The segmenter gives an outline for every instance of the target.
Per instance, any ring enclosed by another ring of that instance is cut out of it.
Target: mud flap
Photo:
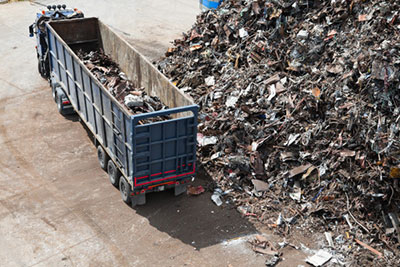
[[[176,185],[174,189],[174,193],[176,197],[177,196],[181,194],[186,192],[186,185],[182,184],[178,184],[180,185]]]
[[[146,202],[146,194],[144,193],[141,194],[133,196],[131,196],[131,206],[134,207],[138,205],[144,205]]]

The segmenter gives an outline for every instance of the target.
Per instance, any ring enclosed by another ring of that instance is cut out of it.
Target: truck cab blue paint
[[[37,13],[35,22],[29,26],[29,36],[32,37],[36,34],[36,49],[38,61],[38,67],[39,71],[43,78],[49,79],[50,74],[50,70],[49,63],[47,55],[48,49],[48,45],[47,38],[44,24],[46,21],[66,19],[78,17],[83,17],[83,13],[76,11],[72,9],[67,9],[65,5],[61,6],[62,5],[54,6],[48,6],[48,10],[46,11],[43,10],[42,13]]]
[[[36,13],[36,19],[33,25],[36,25],[39,19],[44,16],[49,18],[53,16],[54,16],[54,19],[60,19],[61,15],[59,13],[67,17],[72,15],[76,12],[72,9],[61,9],[59,10],[46,10],[44,14],[42,13]],[[36,29],[36,33],[35,31],[30,32],[30,37],[34,37],[34,34],[36,34],[37,44],[37,48],[39,56],[43,55],[45,51],[44,51],[39,38],[41,32],[39,27],[35,26],[34,30]]]

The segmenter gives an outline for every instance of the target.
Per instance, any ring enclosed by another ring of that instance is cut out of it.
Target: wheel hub
[[[110,164],[108,169],[110,170],[108,170],[110,179],[114,184],[115,181],[115,176],[114,178],[115,174],[115,170],[114,169]]]

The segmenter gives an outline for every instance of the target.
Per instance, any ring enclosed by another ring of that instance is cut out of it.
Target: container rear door
[[[136,126],[134,132],[134,167],[134,184],[136,189],[183,179],[195,174],[196,148],[196,132],[197,124],[194,117],[187,117],[176,119],[149,124]]]

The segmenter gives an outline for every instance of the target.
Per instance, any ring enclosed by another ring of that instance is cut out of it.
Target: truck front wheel
[[[56,97],[57,99],[57,95],[56,90],[58,89],[56,89],[58,85],[57,83],[51,83],[52,91],[52,96],[55,102],[57,102]]]
[[[109,179],[112,185],[118,188],[120,180],[121,173],[120,172],[116,166],[114,164],[112,160],[109,160],[108,163],[107,169],[109,177]]]
[[[130,204],[131,200],[131,189],[129,184],[126,180],[125,177],[121,176],[119,180],[119,187],[121,194],[122,199],[125,203]]]
[[[39,60],[38,62],[38,71],[41,76],[43,75],[42,72],[42,70],[41,65]]]
[[[46,79],[48,78],[45,67],[43,65],[39,59],[38,62],[38,71],[40,74],[42,78]]]

